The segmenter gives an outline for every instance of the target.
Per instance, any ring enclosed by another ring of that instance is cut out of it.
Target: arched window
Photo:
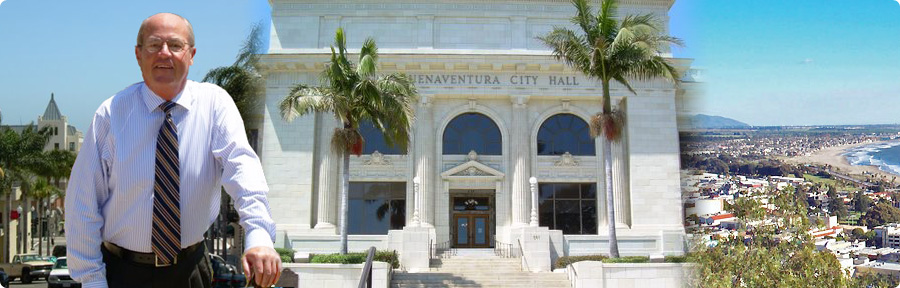
[[[502,151],[502,137],[499,129],[495,122],[488,117],[479,113],[465,113],[454,118],[447,126],[443,135],[443,155],[463,155],[467,154],[472,150],[481,155],[501,155]]]
[[[547,119],[541,126],[538,132],[537,139],[537,155],[563,155],[566,151],[573,155],[588,156],[592,156],[596,155],[595,142],[590,136],[588,124],[580,118],[572,114],[557,114]]]
[[[399,155],[406,154],[406,149],[402,149],[398,146],[393,147],[387,144],[381,131],[377,128],[374,125],[371,121],[362,121],[359,125],[359,129],[360,133],[365,140],[365,144],[363,150],[363,154],[370,154],[378,150],[381,154],[390,155]]]

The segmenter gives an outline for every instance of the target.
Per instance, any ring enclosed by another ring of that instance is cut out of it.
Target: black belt
[[[112,243],[103,241],[103,247],[112,254],[124,260],[140,264],[149,265],[157,267],[164,267],[177,264],[179,260],[181,260],[191,255],[204,245],[204,241],[199,241],[199,242],[181,250],[173,263],[169,264],[159,264],[157,257],[154,253],[145,253],[132,251],[121,247]]]

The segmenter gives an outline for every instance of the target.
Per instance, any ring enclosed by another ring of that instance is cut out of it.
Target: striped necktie
[[[177,105],[173,102],[167,101],[159,106],[166,115],[158,136],[156,153],[152,235],[152,249],[157,259],[157,265],[168,265],[175,264],[175,260],[181,248],[180,196],[180,190],[178,144],[177,128],[172,118],[172,109]]]

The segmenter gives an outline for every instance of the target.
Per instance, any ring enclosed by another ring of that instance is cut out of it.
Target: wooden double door
[[[453,215],[453,237],[452,241],[455,248],[488,248],[492,246],[491,218],[489,214],[479,214],[459,213]]]

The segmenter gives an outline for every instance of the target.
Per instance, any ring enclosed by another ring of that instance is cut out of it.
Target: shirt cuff
[[[261,246],[265,247],[274,248],[274,244],[271,235],[264,229],[254,229],[247,232],[245,240],[246,247],[244,251],[246,254],[246,251],[252,248]]]
[[[82,288],[108,288],[108,285],[106,279],[100,279],[96,281],[82,283]]]

